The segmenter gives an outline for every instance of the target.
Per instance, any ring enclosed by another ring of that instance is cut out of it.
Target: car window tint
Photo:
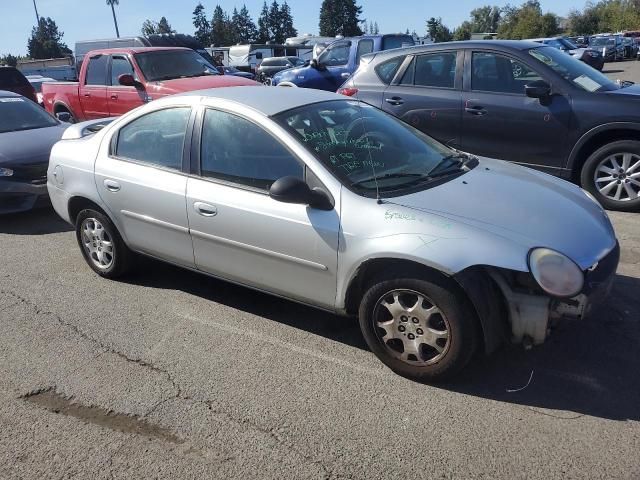
[[[487,52],[473,52],[472,59],[472,90],[501,93],[521,94],[524,95],[525,89],[525,85],[536,80],[541,80],[541,76],[536,72],[523,63],[505,56]]]
[[[401,86],[402,85],[413,85],[414,83],[414,77],[416,60],[415,57],[414,57],[404,73],[400,81]]]
[[[414,85],[421,86],[450,88],[454,88],[455,84],[455,77],[457,52],[444,52],[442,53],[423,55],[416,57],[415,62]]]
[[[319,63],[329,66],[337,66],[348,64],[351,47],[351,42],[342,42],[328,46],[318,59]]]
[[[382,82],[386,84],[390,84],[398,69],[404,60],[406,56],[399,56],[386,61],[375,67],[375,71]]]
[[[203,176],[220,179],[262,189],[268,189],[275,180],[285,176],[292,176],[303,179],[303,167],[289,151],[269,133],[257,125],[241,117],[224,112],[208,109],[205,116],[202,134],[201,153],[201,171]]]
[[[356,63],[359,63],[361,56],[369,53],[373,52],[374,44],[373,40],[369,39],[365,39],[367,40],[361,40],[358,44],[357,50]]]
[[[106,76],[107,70],[108,56],[104,55],[99,56],[90,58],[86,73],[85,84],[88,85],[106,85]]]
[[[133,68],[131,64],[128,59],[122,56],[113,56],[111,66],[111,85],[116,86],[120,85],[118,79],[120,75],[126,74],[135,75]]]
[[[179,107],[165,109],[150,113],[134,120],[119,130],[115,152],[117,156],[144,162],[157,166],[179,170],[182,168],[182,161],[184,141],[191,109],[187,107]]]

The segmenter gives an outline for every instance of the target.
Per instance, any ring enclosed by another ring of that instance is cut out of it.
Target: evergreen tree
[[[141,30],[142,35],[147,36],[158,33],[157,28],[157,23],[149,19],[148,19],[144,21],[142,25]]]
[[[244,4],[243,6],[235,18],[232,16],[232,22],[237,36],[236,43],[256,43],[258,36],[258,32],[256,26],[251,17],[248,10]],[[234,16],[236,12],[234,8]]]
[[[198,4],[193,12],[193,24],[196,29],[194,35],[196,39],[205,46],[208,46],[211,42],[211,27],[208,20],[207,20],[204,6],[200,2]]]
[[[33,27],[31,35],[28,41],[28,54],[30,58],[37,59],[57,58],[72,54],[71,50],[67,46],[62,40],[63,32],[60,32],[55,22],[49,17],[40,17],[38,27]]]
[[[290,37],[295,37],[298,33],[297,29],[295,29],[293,19],[290,8],[286,0],[284,0],[280,10],[280,18],[283,40],[283,41]]]
[[[370,33],[370,29],[368,21],[365,19],[363,23],[363,31],[366,35],[366,33]]]
[[[374,24],[373,29],[373,33],[374,35],[378,35],[379,33],[379,27],[377,21]]]
[[[269,19],[269,9],[265,0],[263,6],[261,13],[258,19],[258,37],[257,42],[263,44],[271,40],[271,35]]]
[[[268,15],[268,23],[270,34],[270,39],[275,43],[280,44],[284,42],[284,38],[282,36],[282,31],[281,12],[280,7],[277,0],[273,0],[269,8]]]
[[[427,31],[432,40],[436,43],[441,42],[447,42],[452,40],[452,36],[451,32],[448,27],[443,24],[441,18],[437,18],[431,17],[427,22]]]
[[[16,67],[18,62],[19,58],[11,54],[6,54],[0,57],[0,65],[6,65],[14,67]]]
[[[356,4],[356,0],[323,0],[320,13],[319,29],[322,36],[334,36],[338,35],[349,36],[356,36],[364,34],[359,25],[361,21],[359,17],[362,12],[362,8]]]
[[[211,41],[213,46],[225,46],[229,44],[229,23],[227,14],[223,10],[220,5],[216,5],[211,22]]]
[[[166,18],[163,15],[157,25],[157,33],[162,34],[171,34],[176,33],[176,31],[172,29]]]

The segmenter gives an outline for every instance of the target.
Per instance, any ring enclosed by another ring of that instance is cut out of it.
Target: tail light
[[[340,88],[337,93],[340,94],[351,97],[356,95],[358,92],[358,88],[346,87],[344,88]]]

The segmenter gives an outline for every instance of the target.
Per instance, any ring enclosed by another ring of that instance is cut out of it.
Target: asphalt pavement
[[[263,479],[350,478],[383,479],[400,478],[531,479],[640,478],[640,224],[637,214],[611,213],[622,248],[621,263],[612,294],[590,320],[562,322],[546,344],[528,351],[510,345],[488,358],[478,358],[454,383],[432,386],[409,381],[390,372],[367,349],[355,322],[150,260],[141,261],[135,273],[121,282],[98,278],[83,261],[71,229],[49,209],[0,218],[0,478],[171,478],[258,478]]]

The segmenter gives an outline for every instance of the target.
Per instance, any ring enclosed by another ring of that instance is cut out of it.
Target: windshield
[[[355,101],[331,101],[308,105],[276,115],[274,119],[291,133],[347,187],[365,196],[376,196],[376,183],[382,196],[391,196],[396,191],[427,184],[437,176],[441,178],[447,174],[461,173],[459,154],[393,117],[369,105]]]
[[[591,40],[591,45],[594,46],[608,46],[615,45],[615,40],[614,38],[606,37],[596,37]]]
[[[155,81],[194,77],[206,75],[219,75],[217,69],[208,62],[200,55],[192,50],[163,50],[154,52],[140,53],[135,55],[136,60],[145,78],[149,81]]]
[[[542,47],[529,50],[528,52],[532,57],[553,69],[556,73],[576,86],[590,92],[615,90],[619,88],[618,86],[604,75],[581,61],[554,48],[550,47]]]
[[[292,62],[294,66],[301,66],[305,64],[305,61],[297,57],[288,57],[291,62]]]
[[[20,97],[0,97],[0,133],[49,127],[58,125],[58,121],[50,115],[38,105],[31,101]]]
[[[559,38],[558,40],[565,48],[570,50],[574,50],[579,48],[578,46],[568,39],[564,38]]]

